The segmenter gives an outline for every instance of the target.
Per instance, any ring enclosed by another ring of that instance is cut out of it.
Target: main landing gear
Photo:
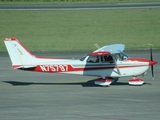
[[[109,86],[112,82],[114,79],[113,78],[109,78],[103,79],[104,78],[100,78],[96,80],[93,82],[97,85],[105,86]]]
[[[117,82],[118,80],[118,78],[108,78],[102,79],[104,78],[100,78],[96,80],[93,82],[97,85],[104,86],[108,86],[113,82]],[[134,86],[138,85],[137,86],[143,85],[144,81],[142,79],[135,77],[134,78],[129,80],[128,83],[130,85],[136,85]]]

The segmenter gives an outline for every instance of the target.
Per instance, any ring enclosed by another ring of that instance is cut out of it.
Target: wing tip
[[[17,41],[19,40],[15,37],[11,37],[13,38],[5,38],[4,41]]]
[[[17,69],[22,67],[22,65],[12,65],[13,70],[14,69]]]

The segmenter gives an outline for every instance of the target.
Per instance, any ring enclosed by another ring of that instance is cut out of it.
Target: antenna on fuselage
[[[97,49],[99,49],[101,47],[96,43],[94,44]]]

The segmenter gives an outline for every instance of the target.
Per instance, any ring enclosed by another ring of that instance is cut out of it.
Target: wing
[[[111,45],[105,46],[104,47],[97,49],[99,50],[93,51],[96,52],[107,52],[111,54],[114,54],[122,52],[124,50],[125,46],[124,44],[115,44]]]
[[[123,44],[114,44],[112,45],[105,46],[101,48],[100,48],[97,50],[88,54],[90,56],[104,55],[114,54],[118,53],[123,52],[123,51],[125,47],[125,45]]]

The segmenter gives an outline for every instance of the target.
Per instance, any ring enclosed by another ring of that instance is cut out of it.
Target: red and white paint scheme
[[[129,84],[132,85],[141,85],[145,82],[141,79],[139,78],[134,78],[130,80],[129,79]]]
[[[132,58],[128,57],[128,55],[123,52],[125,45],[121,44],[116,44],[105,46],[93,52],[92,52],[80,59],[75,60],[71,59],[63,59],[49,58],[36,56],[31,53],[17,38],[6,38],[5,37],[4,42],[8,51],[10,58],[12,62],[12,67],[15,69],[25,70],[39,72],[57,73],[76,74],[80,75],[97,76],[97,80],[95,80],[95,84],[106,86],[110,85],[113,82],[118,81],[118,78],[123,77],[131,76],[134,79],[127,81],[130,83],[128,84],[137,85],[141,85],[145,82],[136,77],[142,75],[148,70],[149,66],[152,66],[158,62],[152,60],[141,58]],[[152,59],[152,55],[151,53],[151,57]]]

